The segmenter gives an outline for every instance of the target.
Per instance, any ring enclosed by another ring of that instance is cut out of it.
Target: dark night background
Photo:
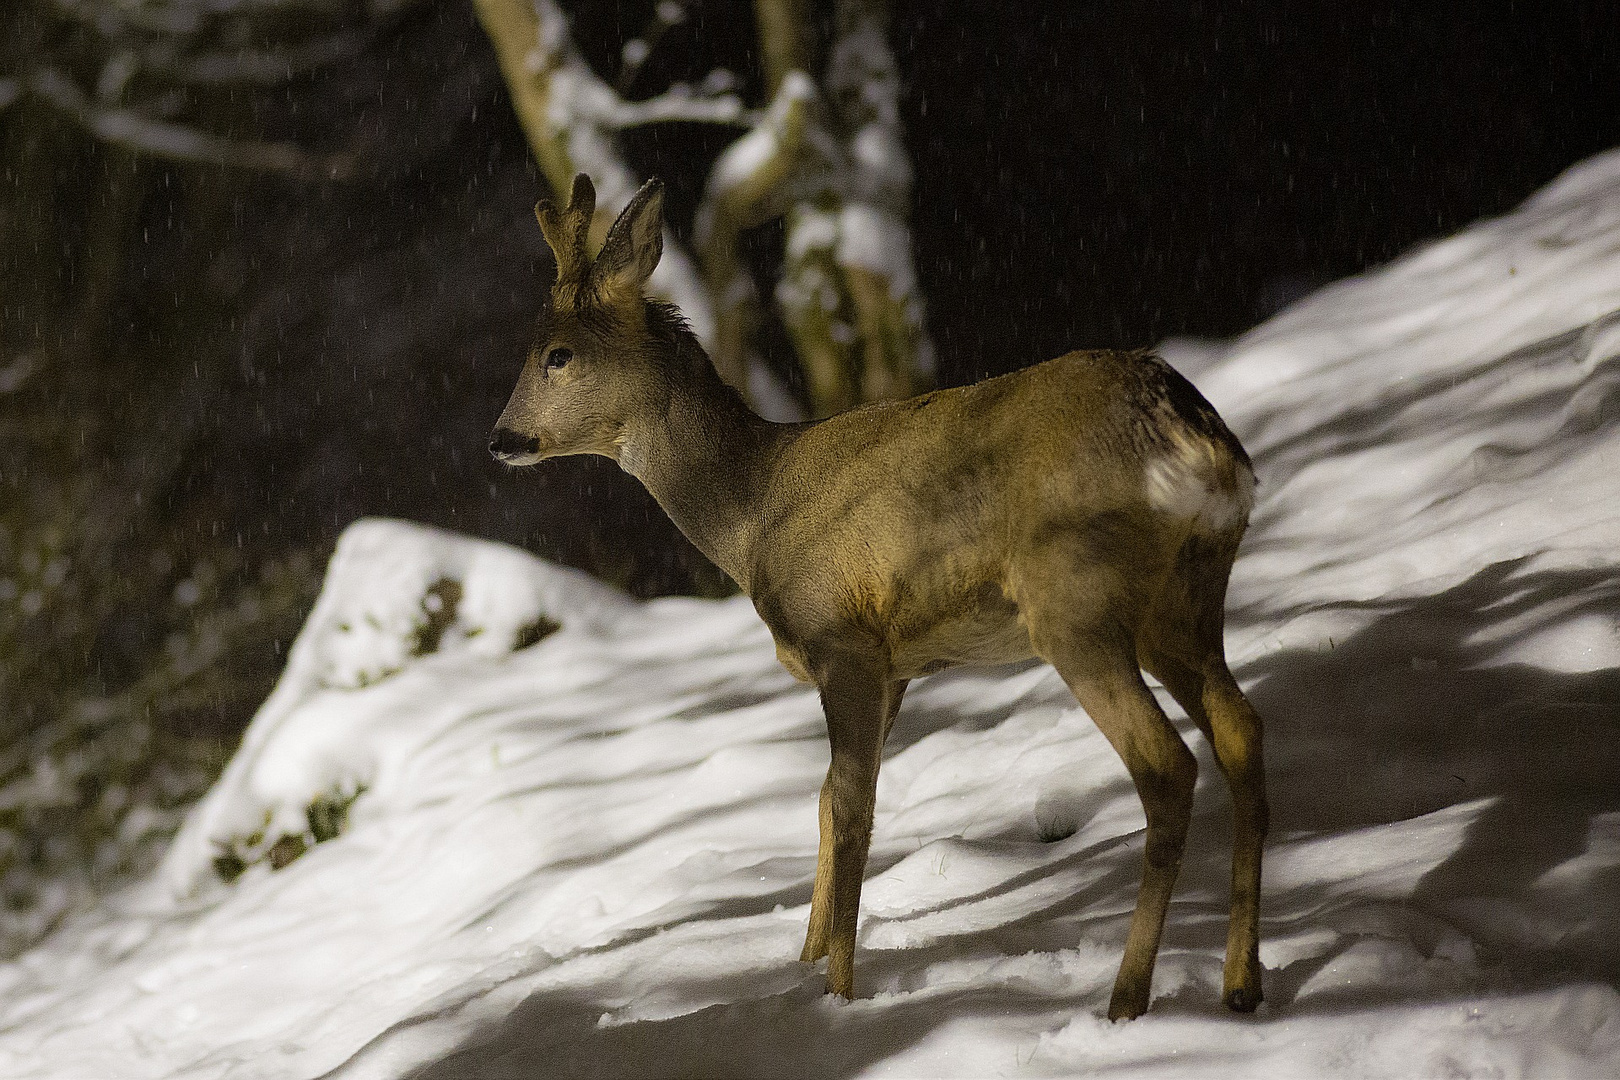
[[[575,459],[516,474],[496,467],[483,447],[515,378],[549,259],[530,211],[542,190],[485,37],[467,0],[411,8],[357,58],[219,109],[234,128],[357,156],[352,177],[327,182],[123,157],[26,104],[1,112],[0,275],[14,301],[43,280],[69,299],[12,307],[12,338],[56,342],[64,367],[0,401],[0,409],[54,424],[62,469],[103,484],[87,496],[102,533],[81,545],[73,573],[111,596],[63,656],[109,693],[135,676],[188,616],[154,611],[204,558],[216,560],[212,582],[248,581],[268,563],[307,552],[303,591],[237,640],[231,687],[171,710],[177,728],[232,736],[263,697],[338,531],[361,515],[398,515],[512,543],[592,570],[642,595],[719,585],[648,497],[609,463]],[[918,265],[944,384],[1036,363],[1074,347],[1148,345],[1173,335],[1237,335],[1309,290],[1515,205],[1572,163],[1620,143],[1620,19],[1612,3],[1031,4],[899,2],[891,35],[905,82],[905,122],[916,167],[914,223]],[[660,44],[642,90],[728,65],[758,99],[749,6],[711,0]],[[706,162],[734,133],[685,125],[638,131],[625,148],[632,166],[668,180],[673,228],[687,232]],[[652,9],[646,3],[572,5],[580,48],[604,70]],[[99,208],[134,184],[126,259],[96,267],[83,252]],[[766,259],[781,237],[765,226],[750,241]],[[34,467],[13,456],[4,463],[12,489]],[[29,39],[22,31],[0,51],[15,66]]]
[[[1386,261],[1411,246],[1512,207],[1575,161],[1620,143],[1620,22],[1607,5],[1309,6],[1110,4],[1047,12],[1041,5],[898,4],[893,36],[907,86],[906,123],[916,165],[916,253],[944,384],[1032,364],[1073,347],[1147,345],[1172,335],[1226,336],[1242,332],[1312,287]],[[307,88],[320,120],[298,120],[298,131],[369,147],[370,175],[312,190],[267,178],[246,210],[230,255],[259,265],[249,331],[230,343],[245,375],[228,408],[211,418],[223,451],[208,460],[260,458],[262,502],[232,526],[337,530],[362,513],[402,514],[521,543],[574,562],[617,559],[639,592],[681,587],[683,575],[655,558],[674,535],[657,509],[608,463],[561,462],[530,474],[505,474],[487,460],[482,443],[514,379],[548,257],[529,213],[540,188],[484,38],[464,2],[417,13],[364,65]],[[732,136],[697,127],[666,127],[632,142],[631,162],[670,179],[675,228],[685,230],[702,175],[691,167]],[[739,65],[753,34],[746,8],[711,3],[660,49],[670,75],[701,75],[714,61]],[[575,29],[588,54],[605,65],[643,21],[635,5],[582,12]],[[329,400],[310,394],[304,371],[312,361],[336,375]],[[593,519],[587,529],[554,528],[556,500]],[[179,269],[188,259],[183,235],[153,263]],[[613,493],[609,509],[589,509],[597,488]],[[647,547],[620,550],[630,529]]]

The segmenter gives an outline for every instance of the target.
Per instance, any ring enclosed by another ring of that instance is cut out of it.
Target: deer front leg
[[[832,808],[832,778],[830,770],[828,778],[822,787],[819,800],[819,820],[820,840],[808,931],[801,957],[802,962],[814,962],[827,955],[831,930],[834,839],[835,829]],[[885,720],[880,738],[879,751],[893,725],[908,684],[907,679],[890,683],[887,695]]]
[[[820,799],[821,839],[809,927],[802,959],[812,961],[828,955],[827,992],[853,998],[853,956],[862,880],[869,847],[883,737],[904,685],[885,680],[876,664],[854,659],[841,659],[828,664],[818,677],[831,747],[831,761]]]
[[[801,962],[813,962],[828,955],[828,943],[831,930],[834,836],[831,796],[833,780],[830,771],[822,786],[819,799],[819,848],[812,895],[810,919],[805,944],[801,954]]]

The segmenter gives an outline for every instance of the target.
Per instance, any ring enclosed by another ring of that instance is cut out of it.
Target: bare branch
[[[103,65],[96,86],[96,97],[104,102],[114,102],[122,95],[129,82],[139,69],[140,63],[134,52],[127,49],[116,51]]]
[[[313,174],[335,178],[347,174],[353,162],[347,155],[313,156],[293,144],[230,140],[188,126],[151,119],[129,109],[99,107],[89,103],[78,87],[68,77],[51,67],[35,70],[26,80],[29,90],[79,123],[99,139],[142,153],[167,159],[297,174]]]
[[[213,51],[184,56],[148,55],[144,65],[150,70],[190,85],[243,85],[276,86],[296,76],[357,55],[377,39],[378,29],[374,24],[337,32],[309,43],[279,50],[251,50]]]
[[[754,11],[761,47],[761,57],[768,89],[774,96],[788,74],[793,71],[810,72],[814,70],[814,27],[809,0],[754,0]]]
[[[116,0],[54,0],[54,14],[87,28],[114,52],[135,52],[141,69],[192,86],[244,85],[277,86],[298,75],[353,57],[373,43],[388,20],[425,0]]]
[[[686,5],[692,0],[660,0],[642,33],[625,44],[622,55],[622,65],[614,85],[617,92],[623,97],[629,96],[644,65],[669,29],[686,21],[687,15]]]

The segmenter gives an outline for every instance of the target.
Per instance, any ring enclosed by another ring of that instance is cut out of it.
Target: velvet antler
[[[579,173],[574,179],[567,209],[559,211],[552,200],[541,200],[535,208],[536,217],[545,239],[554,254],[558,271],[557,282],[583,284],[592,264],[587,254],[587,237],[595,209],[596,193],[592,182],[585,173]]]

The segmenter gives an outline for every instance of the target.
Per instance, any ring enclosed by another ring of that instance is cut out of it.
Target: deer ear
[[[662,251],[662,219],[663,185],[657,178],[649,180],[637,191],[611,228],[592,270],[592,282],[601,293],[631,294],[639,298],[644,285],[658,264]]]
[[[587,174],[579,173],[574,179],[567,208],[559,212],[551,200],[543,200],[536,205],[535,214],[543,234],[556,259],[559,280],[578,280],[588,269],[586,253],[587,235],[594,212],[596,193]]]

